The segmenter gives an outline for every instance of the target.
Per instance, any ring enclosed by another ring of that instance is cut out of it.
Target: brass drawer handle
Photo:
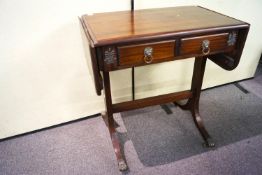
[[[144,50],[144,59],[145,63],[149,64],[150,63],[153,61],[153,48],[151,47],[146,47]]]
[[[210,46],[209,48],[210,41],[209,40],[206,40],[202,41],[202,52],[204,55],[208,55],[210,52]]]

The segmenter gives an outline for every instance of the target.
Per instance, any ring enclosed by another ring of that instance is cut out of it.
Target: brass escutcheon
[[[146,47],[144,50],[144,59],[145,63],[149,64],[150,63],[153,61],[153,48],[151,47]]]
[[[210,41],[209,40],[206,40],[202,41],[202,52],[205,56],[206,55],[210,53],[210,46],[209,48]]]

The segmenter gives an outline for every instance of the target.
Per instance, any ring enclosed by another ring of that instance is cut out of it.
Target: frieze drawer
[[[169,61],[174,60],[175,54],[175,40],[170,40],[172,41],[167,41],[152,43],[142,44],[136,45],[124,46],[118,47],[119,61],[119,65],[122,66],[135,66],[148,64],[166,61]]]
[[[180,55],[185,56],[191,56],[202,55],[202,56],[206,55],[210,55],[221,52],[230,51],[234,48],[236,38],[232,38],[232,36],[236,37],[236,33],[219,33],[221,34],[208,35],[192,37],[184,38],[181,39]]]

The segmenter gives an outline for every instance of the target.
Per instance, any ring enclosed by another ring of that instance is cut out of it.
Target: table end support
[[[104,113],[102,113],[102,118],[104,119],[105,123],[108,127],[109,132],[112,143],[113,148],[115,153],[118,165],[118,167],[120,171],[124,171],[128,169],[128,167],[125,161],[123,154],[121,150],[120,142],[118,137],[117,132],[115,128],[116,127],[116,123],[113,117],[113,113],[112,102],[110,84],[110,79],[109,72],[103,72],[104,91],[105,97],[105,102],[106,112]]]
[[[118,138],[116,129],[115,128],[115,122],[110,122],[111,115],[109,117],[107,113],[102,113],[102,117],[104,120],[104,121],[108,128],[112,144],[116,157],[118,165],[119,170],[121,171],[125,171],[129,168],[128,167],[125,160],[124,161],[124,157],[122,153],[120,143]],[[113,119],[113,116],[112,117]]]
[[[191,111],[192,116],[195,124],[201,135],[204,141],[204,146],[209,147],[213,147],[216,145],[215,144],[206,129],[203,123],[203,121],[200,115],[199,110],[199,104],[201,89],[204,75],[206,62],[207,58],[205,57],[197,57],[195,58],[194,69],[193,74],[191,87],[191,91],[193,94],[192,98],[189,98],[187,102],[187,103],[182,105],[176,102],[173,103],[178,106],[182,109]]]

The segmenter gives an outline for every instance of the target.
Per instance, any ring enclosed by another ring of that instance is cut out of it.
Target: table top
[[[183,34],[184,32],[193,31],[213,30],[216,28],[222,29],[225,28],[238,26],[240,27],[250,25],[244,22],[224,15],[199,6],[183,6],[179,7],[160,8],[130,11],[111,12],[93,14],[91,15],[83,15],[82,18],[87,30],[94,45],[101,45],[118,43],[119,41],[128,40],[134,40],[139,38],[154,37],[163,37],[163,35],[171,36],[175,34]]]

